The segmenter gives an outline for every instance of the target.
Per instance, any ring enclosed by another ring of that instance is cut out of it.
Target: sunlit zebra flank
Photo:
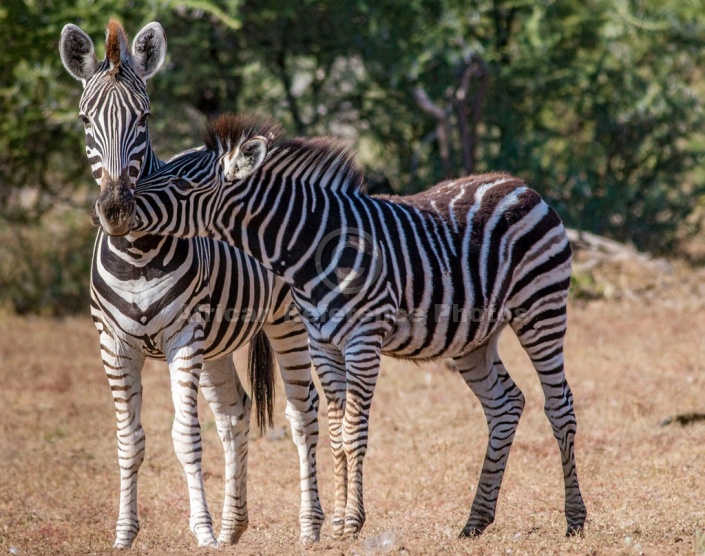
[[[146,358],[165,359],[169,365],[172,395],[176,413],[172,433],[175,451],[186,475],[190,501],[190,526],[201,546],[235,543],[247,527],[247,460],[251,402],[240,383],[233,364],[232,351],[251,342],[250,377],[261,427],[270,418],[274,384],[272,350],[278,361],[288,400],[286,412],[298,452],[301,487],[300,525],[302,541],[317,540],[323,518],[316,481],[317,408],[319,400],[310,375],[311,362],[306,331],[298,315],[290,314],[291,294],[287,285],[249,256],[221,242],[200,238],[188,240],[137,233],[117,238],[99,232],[95,245],[91,275],[91,312],[99,332],[102,357],[115,404],[121,485],[115,548],[130,548],[139,529],[137,510],[137,475],[145,454],[145,435],[140,416],[142,397],[141,373]],[[61,33],[60,52],[67,71],[84,85],[79,111],[85,126],[86,149],[94,177],[101,189],[101,213],[119,210],[124,199],[130,199],[136,181],[163,166],[151,148],[147,124],[150,106],[145,82],[157,72],[165,57],[166,37],[159,23],[150,23],[137,34],[130,50],[124,30],[113,20],[108,25],[105,60],[97,61],[91,39],[78,27],[68,24]],[[216,542],[206,500],[201,469],[202,444],[197,409],[197,394],[199,386],[212,409],[225,454],[225,492],[220,534]]]
[[[462,377],[483,405],[489,429],[487,450],[472,508],[460,536],[478,536],[494,520],[496,504],[513,437],[524,406],[524,397],[506,370],[498,354],[499,332],[509,324],[532,360],[545,394],[545,411],[559,445],[565,484],[565,511],[568,535],[581,534],[587,514],[579,488],[574,452],[576,428],[572,394],[564,375],[563,343],[566,330],[566,302],[571,270],[571,251],[563,225],[554,211],[519,179],[500,173],[471,176],[440,184],[411,197],[371,197],[364,193],[362,175],[347,152],[327,139],[296,139],[280,142],[277,125],[263,119],[226,115],[209,124],[205,150],[183,154],[138,184],[134,199],[127,200],[117,219],[99,214],[106,232],[127,228],[182,237],[205,235],[223,239],[250,254],[292,286],[294,297],[310,334],[312,356],[326,393],[336,479],[333,530],[338,534],[357,534],[365,520],[362,484],[362,466],[368,442],[368,419],[382,354],[417,360],[453,358]]]

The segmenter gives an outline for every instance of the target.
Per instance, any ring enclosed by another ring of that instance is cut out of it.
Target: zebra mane
[[[279,140],[282,134],[280,125],[267,117],[255,114],[234,114],[226,113],[210,121],[207,126],[204,137],[205,146],[208,150],[225,152],[255,137],[260,136],[266,138],[270,148]]]
[[[267,117],[255,114],[224,114],[208,122],[204,138],[207,150],[225,152],[256,136],[265,137],[268,141],[271,155],[273,146],[277,146],[279,151],[284,151],[298,158],[305,158],[325,167],[325,174],[334,178],[324,185],[331,185],[334,181],[336,187],[342,190],[364,192],[364,176],[362,171],[357,167],[354,156],[348,147],[330,137],[294,138],[282,142],[282,130],[280,125]]]
[[[106,32],[106,39],[105,48],[106,58],[110,63],[114,72],[117,72],[122,60],[127,58],[130,51],[127,35],[122,25],[115,19],[111,19],[108,24]]]
[[[346,145],[331,137],[323,137],[305,138],[297,137],[282,144],[281,149],[290,151],[295,158],[305,158],[325,168],[324,174],[331,177],[322,184],[325,188],[333,186],[342,191],[365,193],[366,188],[363,171],[357,165],[355,155]]]

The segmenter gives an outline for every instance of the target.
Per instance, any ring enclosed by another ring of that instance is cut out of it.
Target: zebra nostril
[[[100,227],[100,219],[98,213],[100,208],[100,204],[99,200],[96,200],[91,211],[90,216],[90,220],[91,224],[95,227]]]

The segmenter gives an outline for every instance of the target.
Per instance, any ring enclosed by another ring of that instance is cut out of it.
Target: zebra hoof
[[[309,545],[319,541],[321,529],[325,520],[323,512],[318,503],[314,511],[315,512],[305,514],[300,517],[300,543],[303,545]]]
[[[470,526],[466,525],[461,532],[458,537],[459,539],[468,538],[472,539],[479,537],[484,531],[486,527]]]
[[[333,518],[332,523],[334,537],[343,537],[345,533],[345,522],[344,518]]]
[[[222,528],[217,540],[217,544],[220,546],[233,545],[238,543],[240,538],[247,528],[247,523],[243,524],[245,525],[233,529],[223,530]]]
[[[361,520],[361,518],[350,516],[352,517],[346,517],[344,525],[344,536],[349,537],[356,538],[360,532],[364,524],[364,516]]]
[[[117,550],[127,550],[131,548],[132,542],[133,541],[117,540],[113,543],[113,548]]]
[[[300,544],[304,546],[311,545],[319,542],[320,538],[320,533],[309,533],[307,534],[302,534],[300,538]]]
[[[119,550],[125,550],[130,549],[140,529],[139,522],[136,521],[121,525],[119,522],[118,524],[116,538],[113,545],[113,548]]]
[[[198,546],[202,548],[218,548],[219,544],[215,537],[212,533],[207,534],[202,534],[197,537],[198,541]]]
[[[567,538],[578,537],[584,537],[584,528],[583,524],[573,525],[570,524],[567,526],[566,535]]]

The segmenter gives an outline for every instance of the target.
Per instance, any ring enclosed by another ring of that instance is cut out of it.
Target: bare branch
[[[453,173],[452,164],[450,158],[450,132],[449,113],[432,102],[423,88],[419,86],[412,89],[412,96],[422,110],[434,117],[437,122],[436,131],[439,148],[439,153],[441,157],[443,165],[444,175],[447,178],[451,177]]]
[[[420,108],[437,120],[442,120],[446,119],[446,114],[442,109],[432,102],[425,91],[422,87],[415,87],[412,91],[412,96]]]

